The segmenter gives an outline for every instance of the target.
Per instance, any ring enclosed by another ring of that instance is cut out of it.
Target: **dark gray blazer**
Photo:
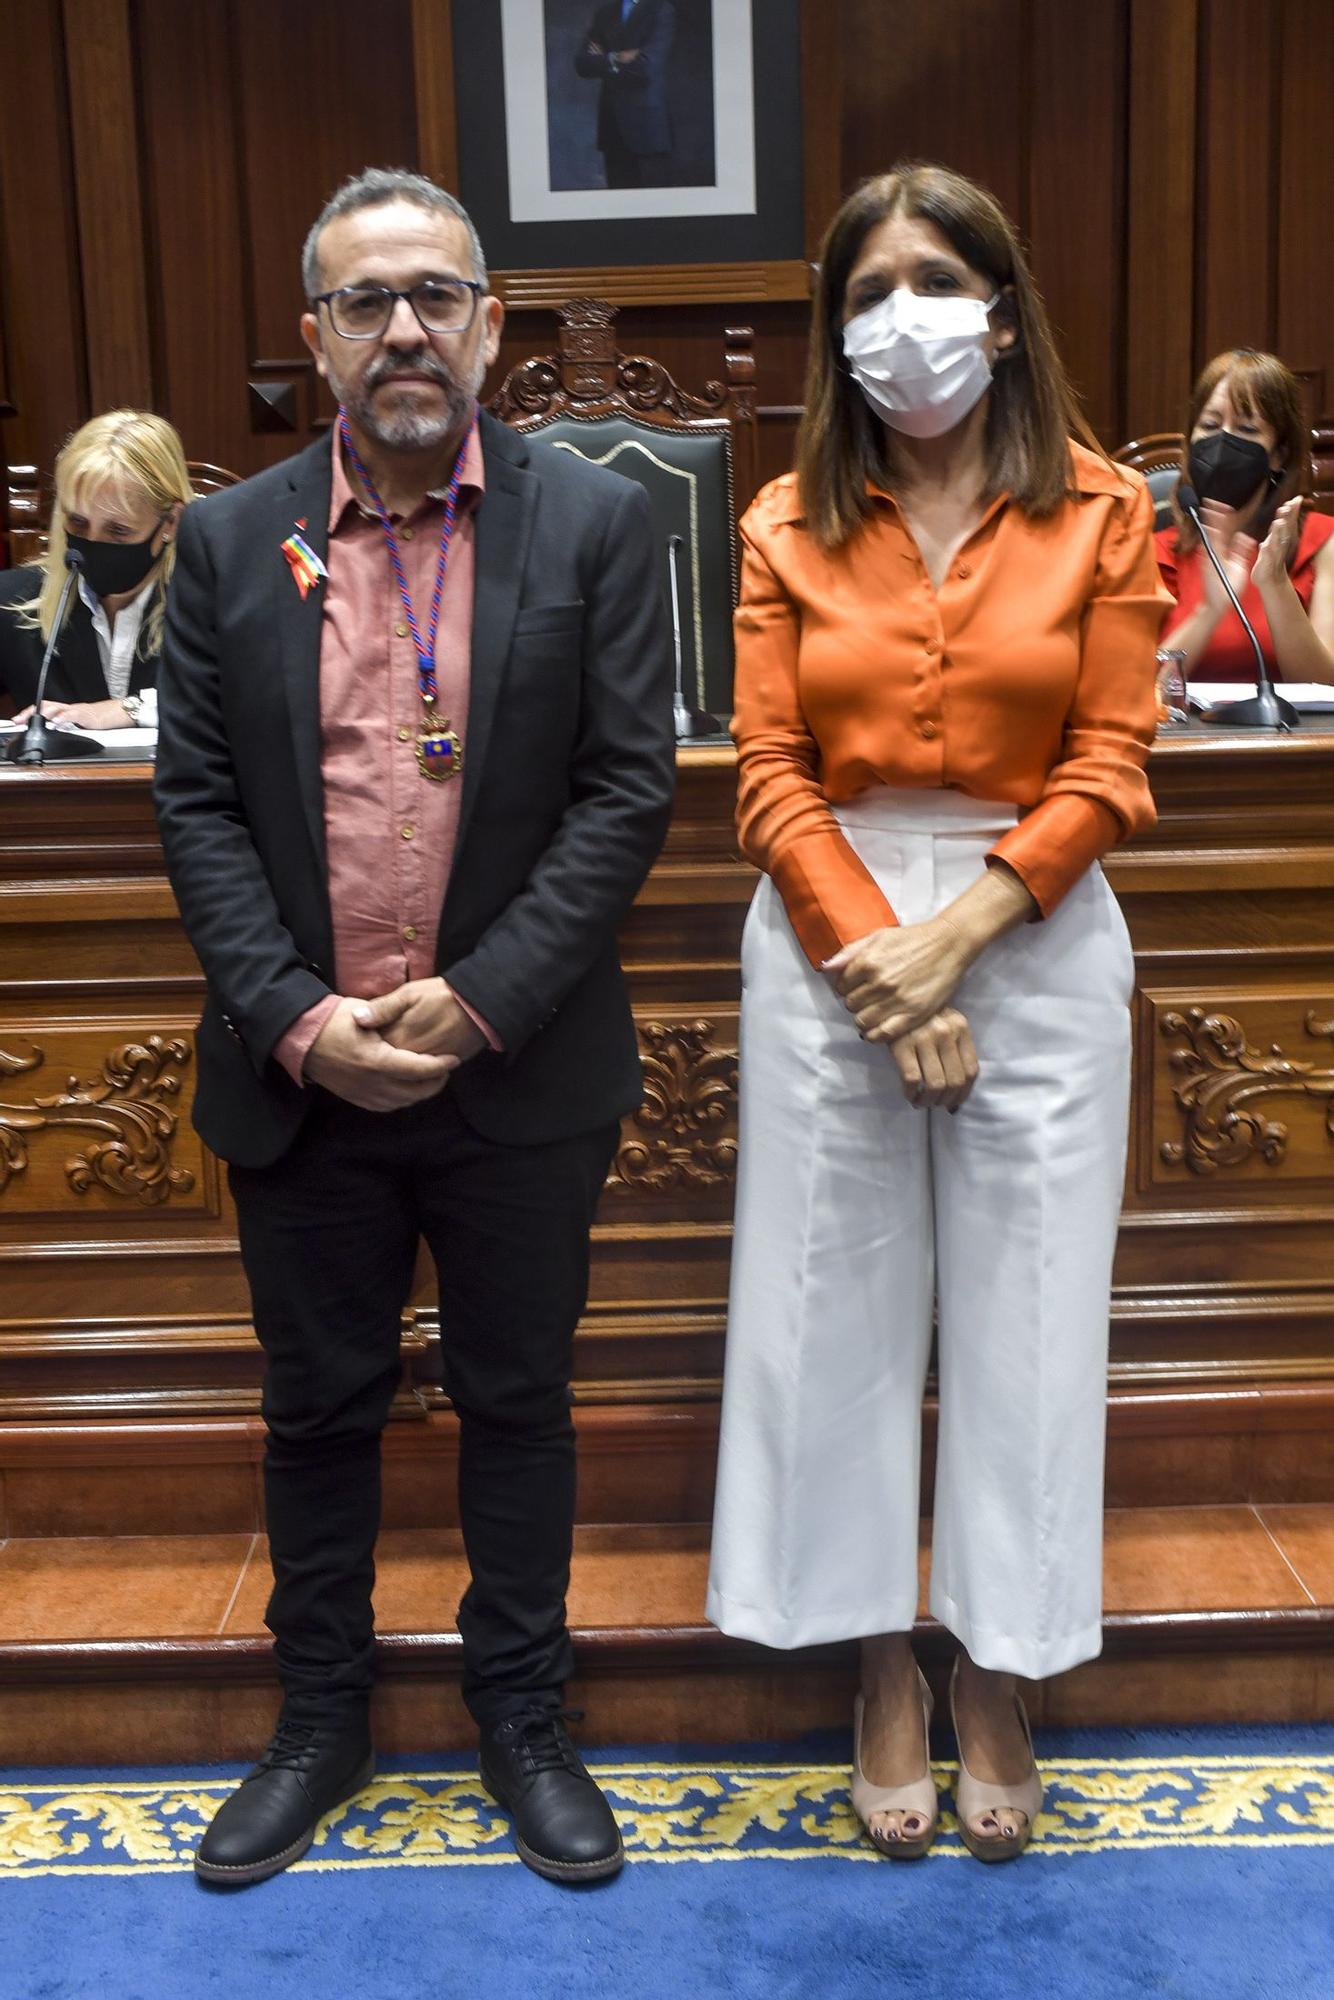
[[[40,632],[21,625],[11,607],[34,598],[41,588],[43,572],[34,564],[0,572],[0,693],[8,695],[16,711],[34,701],[44,645]],[[76,590],[51,663],[45,698],[55,701],[101,702],[110,699],[91,614]],[[141,624],[128,691],[135,695],[155,684],[159,659],[146,650],[147,619]]]
[[[483,415],[485,493],[477,511],[469,715],[458,840],[440,925],[437,970],[497,1030],[506,1052],[473,1057],[447,1085],[466,1118],[484,1135],[508,1143],[540,1143],[612,1122],[640,1102],[638,1049],[617,954],[616,931],[665,837],[674,786],[671,643],[657,578],[648,502],[641,487],[552,446],[524,439]],[[288,1025],[333,988],[331,917],[326,876],[319,703],[320,587],[301,598],[279,547],[299,518],[316,553],[326,557],[332,450],[326,438],[290,461],[190,507],[182,518],[159,685],[160,727],[155,793],[167,868],[209,991],[199,1032],[194,1124],[213,1151],[238,1165],[267,1165],[289,1146],[311,1102],[271,1054]]]

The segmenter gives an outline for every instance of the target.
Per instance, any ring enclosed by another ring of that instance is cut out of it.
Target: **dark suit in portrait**
[[[601,79],[598,115],[598,146],[603,154],[608,188],[657,187],[669,184],[674,139],[667,85],[668,63],[675,35],[675,10],[671,0],[605,0],[595,12],[575,66],[580,77]],[[619,58],[634,51],[632,62]]]

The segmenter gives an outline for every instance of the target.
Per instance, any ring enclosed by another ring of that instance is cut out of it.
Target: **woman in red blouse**
[[[1181,472],[1200,496],[1202,519],[1258,638],[1273,680],[1303,683],[1334,681],[1334,519],[1310,511],[1311,475],[1310,430],[1303,413],[1299,382],[1277,357],[1245,348],[1221,353],[1206,366],[1193,391]],[[1204,682],[1255,682],[1254,650],[1189,520],[1176,509],[1177,523],[1154,536],[1161,575],[1177,604],[1163,643],[1185,653],[1187,675]]]

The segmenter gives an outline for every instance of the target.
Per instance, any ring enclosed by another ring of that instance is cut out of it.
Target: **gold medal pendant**
[[[416,743],[416,756],[422,775],[432,781],[443,782],[456,776],[462,769],[463,748],[460,736],[434,710],[427,710]]]

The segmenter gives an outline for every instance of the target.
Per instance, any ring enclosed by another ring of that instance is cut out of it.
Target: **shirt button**
[[[410,840],[414,837],[415,829],[412,825],[408,824],[401,827],[401,837],[406,840]]]
[[[971,567],[965,563],[959,563],[956,574],[960,580],[966,580],[971,576],[972,572]]]
[[[400,742],[407,742],[411,740],[412,733],[409,728],[402,726],[397,731],[397,737]]]
[[[409,527],[404,527],[401,531],[401,538],[405,541],[410,541],[413,537],[415,531]]]
[[[409,628],[404,623],[399,623],[394,628],[395,635],[401,638],[407,637]]]
[[[403,926],[401,934],[405,941],[412,942],[416,940],[417,936],[417,931],[415,927],[411,925]]]
[[[934,657],[939,650],[938,643],[933,640],[928,640],[925,645],[925,651],[928,656]]]
[[[928,719],[920,725],[920,735],[924,740],[933,740],[938,734],[938,727],[936,723]]]

